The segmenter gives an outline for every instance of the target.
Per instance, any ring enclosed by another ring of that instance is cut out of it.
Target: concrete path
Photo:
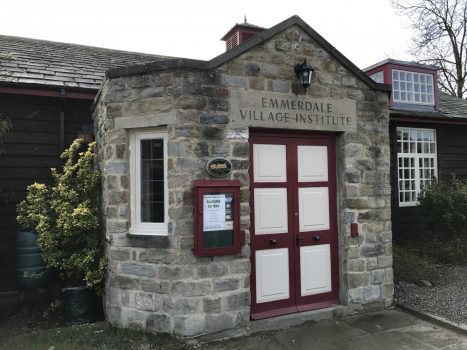
[[[399,311],[385,311],[370,314],[348,317],[338,321],[330,320],[315,322],[308,322],[299,326],[272,332],[260,333],[251,336],[215,343],[201,345],[199,349],[220,350],[331,350],[430,350],[440,349],[453,350],[467,349],[467,335],[463,335],[419,319]]]

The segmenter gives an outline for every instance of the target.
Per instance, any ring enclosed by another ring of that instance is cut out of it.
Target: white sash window
[[[400,206],[413,206],[418,204],[418,196],[423,188],[431,183],[432,179],[437,176],[436,130],[430,129],[426,129],[397,127],[397,151],[398,173],[398,193]]]
[[[145,235],[167,235],[168,211],[167,166],[167,135],[165,131],[158,129],[140,131],[134,130],[130,132],[130,173],[131,179],[130,183],[131,211],[131,223],[130,234]]]

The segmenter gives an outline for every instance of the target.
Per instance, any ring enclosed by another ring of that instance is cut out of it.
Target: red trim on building
[[[406,65],[394,63],[385,63],[365,72],[369,77],[373,74],[378,72],[383,71],[384,79],[384,83],[392,86],[392,71],[393,69],[411,72],[426,74],[433,76],[434,102],[434,107],[437,111],[439,108],[439,92],[437,74],[437,70],[429,67],[425,68],[415,67],[410,64]],[[391,92],[390,97],[390,106],[394,106],[393,95]]]
[[[423,123],[438,124],[462,125],[467,125],[467,119],[465,120],[449,120],[443,119],[421,118],[410,117],[400,116],[390,116],[390,121],[405,122]]]
[[[64,90],[63,91],[51,90],[46,90],[27,88],[18,88],[4,87],[0,87],[0,93],[5,94],[25,95],[30,96],[53,97],[58,98],[62,98],[84,100],[92,100],[96,97],[97,91],[94,93],[77,92]]]

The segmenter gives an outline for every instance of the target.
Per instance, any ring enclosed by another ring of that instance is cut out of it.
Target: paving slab
[[[378,332],[397,329],[414,325],[417,319],[407,314],[393,310],[392,311],[388,311],[365,314],[344,318],[342,321],[352,327],[360,329],[372,334]]]
[[[256,333],[250,336],[213,343],[200,345],[200,349],[213,350],[376,350],[467,350],[467,336],[442,327],[397,310],[393,310],[348,317],[338,320],[327,320],[307,322],[301,325],[273,331]]]
[[[280,334],[276,334],[275,338],[279,340],[288,349],[301,349],[305,350],[312,349],[320,349],[325,350],[330,349],[334,349],[343,343],[347,343],[356,338],[362,337],[368,334],[364,331],[357,328],[351,327],[342,322],[333,320],[328,320],[317,323],[307,323],[299,327],[292,328]]]

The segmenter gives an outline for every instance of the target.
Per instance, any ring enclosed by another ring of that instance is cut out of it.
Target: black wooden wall
[[[399,207],[398,203],[397,170],[396,127],[399,126],[425,128],[436,129],[437,140],[438,175],[441,180],[450,179],[453,173],[458,178],[467,180],[467,125],[440,124],[424,123],[411,123],[391,122],[390,126],[391,144],[391,159],[392,205],[392,219],[393,237],[396,242],[399,241],[417,239],[423,238],[423,233],[420,227],[420,220],[422,220],[418,214],[417,207]]]
[[[0,203],[0,291],[16,290],[15,271],[15,242],[18,226],[15,221],[16,213],[16,204],[25,197],[26,186],[34,182],[50,182],[50,167],[58,167],[62,164],[59,156],[62,150],[60,144],[60,112],[64,111],[64,135],[65,147],[69,145],[76,136],[77,131],[81,131],[83,127],[89,127],[92,123],[90,110],[92,101],[80,100],[65,100],[57,98],[27,96],[8,94],[0,94],[0,115],[11,119],[13,126],[6,144],[7,155],[0,155],[0,189],[14,192],[14,196],[8,204]]]

